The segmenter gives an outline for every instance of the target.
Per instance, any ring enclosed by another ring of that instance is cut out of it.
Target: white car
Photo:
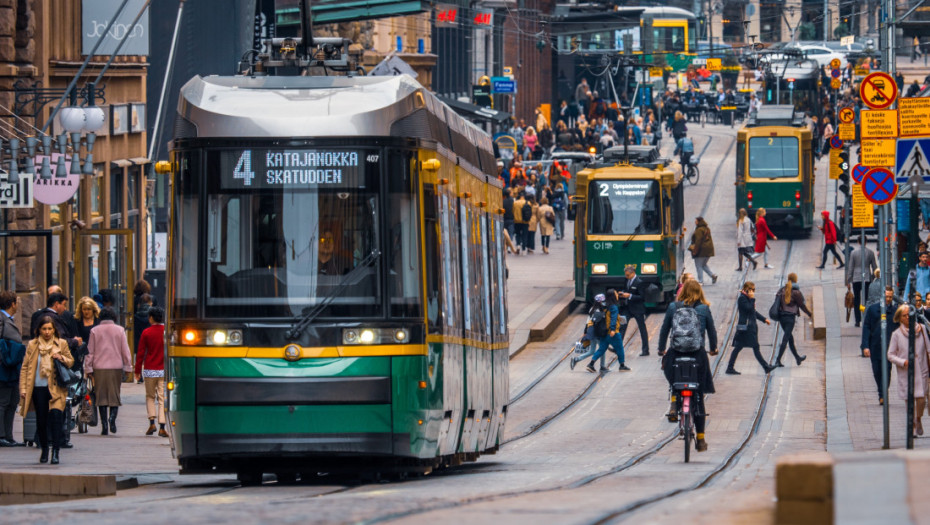
[[[823,66],[830,67],[830,64],[833,59],[839,59],[841,63],[841,68],[846,66],[846,54],[833,50],[823,45],[799,44],[792,44],[782,48],[786,50],[790,49],[800,51],[806,58],[816,61],[819,67]],[[759,60],[764,63],[781,61],[791,57],[794,53],[773,52],[762,56]]]

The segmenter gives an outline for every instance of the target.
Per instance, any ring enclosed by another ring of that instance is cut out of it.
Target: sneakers
[[[594,363],[590,363],[586,368],[587,371],[591,373],[596,373],[596,370],[593,364]]]
[[[570,357],[570,370],[574,370],[576,364],[576,360],[574,357]]]
[[[618,370],[621,371],[630,371],[632,370],[623,363],[620,363]]]
[[[598,370],[602,373],[605,373],[610,372],[610,368],[608,367],[602,367]]]
[[[702,452],[706,451],[708,447],[706,442],[704,438],[700,438],[695,441],[695,448],[697,452]]]
[[[158,436],[161,437],[165,438],[170,437],[164,428],[160,428],[158,432]]]
[[[774,269],[774,266],[767,264],[763,267],[766,269]]]
[[[718,275],[713,275],[712,278],[712,284],[714,284],[716,283],[718,279]]]
[[[742,375],[738,371],[732,368],[728,368],[725,372],[726,374],[733,375]]]

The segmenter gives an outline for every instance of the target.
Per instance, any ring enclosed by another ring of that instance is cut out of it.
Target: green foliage
[[[849,28],[846,24],[840,24],[834,29],[833,34],[834,32],[834,37],[838,39],[844,37],[848,36],[852,34]]]
[[[811,22],[805,22],[800,25],[798,29],[798,40],[816,40],[816,26]]]
[[[736,67],[740,66],[739,61],[736,55],[733,52],[729,51],[724,54],[721,63],[723,67]]]

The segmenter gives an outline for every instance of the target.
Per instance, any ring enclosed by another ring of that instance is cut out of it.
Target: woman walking
[[[526,201],[531,207],[531,214],[526,235],[526,249],[529,254],[533,254],[536,247],[536,243],[535,241],[537,228],[539,223],[538,218],[538,206],[534,196],[527,195]]]
[[[775,365],[777,367],[783,367],[782,358],[787,345],[795,358],[798,366],[807,358],[798,354],[793,334],[796,319],[802,310],[808,317],[812,317],[810,310],[806,307],[804,295],[797,287],[797,277],[796,273],[789,273],[785,287],[776,294],[776,301],[778,305],[778,321],[784,333]]]
[[[752,237],[753,226],[751,221],[745,208],[739,209],[739,217],[737,223],[737,241],[739,266],[736,271],[743,271],[743,259],[747,259],[747,266],[750,262],[753,266],[753,270],[757,268],[757,264],[752,255],[754,248],[754,241]]]
[[[555,222],[555,213],[547,198],[543,197],[540,205],[536,211],[536,215],[543,254],[549,254],[550,240],[554,230]]]
[[[820,266],[816,267],[818,269],[824,269],[828,254],[832,252],[834,258],[834,262],[839,262],[838,269],[844,267],[844,263],[842,257],[836,252],[836,245],[838,238],[836,224],[829,218],[829,211],[822,211],[823,225],[817,227],[823,232],[824,238],[824,246],[822,256],[822,261]]]
[[[717,355],[717,334],[709,305],[698,282],[693,280],[686,280],[683,285],[677,301],[670,304],[666,312],[660,332],[659,347],[659,355],[663,356],[662,363],[663,372],[670,386],[675,381],[673,364],[678,357],[693,357],[697,359],[699,367],[700,386],[697,390],[694,422],[696,433],[696,448],[698,452],[706,451],[705,431],[706,413],[704,409],[704,394],[715,394],[712,370],[705,349],[709,347],[710,355]],[[666,352],[666,347],[673,323],[675,312],[681,308],[693,308],[699,320],[701,335],[701,347],[695,352],[681,352],[672,344]],[[667,415],[670,421],[677,421],[674,401]],[[706,333],[707,347],[703,346]]]
[[[703,285],[703,276],[705,272],[711,277],[713,283],[717,282],[718,276],[707,265],[709,258],[714,256],[715,254],[713,241],[709,227],[704,218],[699,216],[695,220],[696,228],[691,237],[691,244],[689,248],[695,263],[698,284]]]
[[[59,464],[59,452],[64,442],[64,411],[66,406],[67,388],[59,385],[57,372],[53,361],[59,361],[69,368],[75,363],[65,340],[61,339],[53,319],[49,316],[41,316],[38,325],[38,337],[30,341],[27,346],[20,377],[20,398],[21,414],[24,418],[31,409],[36,412],[36,434],[41,450],[40,463],[47,463],[49,459],[49,428],[51,432],[51,443],[52,449],[51,464]]]
[[[888,360],[895,365],[899,398],[906,401],[908,390],[908,366],[914,366],[914,389],[913,393],[915,402],[914,431],[918,436],[923,435],[921,420],[924,409],[928,383],[928,357],[927,353],[930,349],[930,342],[926,332],[920,324],[916,324],[915,343],[915,353],[916,363],[908,363],[909,329],[908,325],[909,305],[902,305],[896,311],[893,319],[899,326],[893,333],[890,340],[887,353]]]
[[[99,319],[100,309],[96,302],[90,297],[85,296],[79,300],[75,316],[77,322],[78,334],[85,342],[89,341],[91,329],[99,325]]]
[[[109,432],[116,433],[116,421],[119,407],[121,406],[120,391],[124,373],[132,372],[132,364],[127,337],[124,328],[116,324],[117,316],[113,308],[105,307],[100,312],[100,324],[91,330],[88,345],[89,353],[85,362],[85,372],[93,381],[95,389],[102,430],[100,435],[108,435]]]
[[[770,373],[775,367],[769,366],[763,358],[759,347],[758,336],[757,320],[762,321],[767,325],[772,323],[755,309],[755,284],[748,280],[744,285],[738,297],[737,303],[738,315],[738,322],[732,345],[733,350],[726,370],[726,374],[737,375],[741,374],[733,368],[740,351],[745,347],[751,347],[755,357],[766,373]]]
[[[777,238],[768,227],[765,218],[766,212],[764,208],[759,208],[756,212],[756,238],[754,250],[755,259],[761,254],[763,257],[765,269],[773,269],[774,267],[768,264],[768,247],[767,243],[768,239],[777,240]]]

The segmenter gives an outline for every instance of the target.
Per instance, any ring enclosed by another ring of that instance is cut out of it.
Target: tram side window
[[[685,27],[653,27],[654,52],[684,52],[686,48],[685,45]]]
[[[481,241],[480,251],[483,287],[483,297],[488,301],[492,297],[490,287],[491,278],[490,273],[489,248],[487,224],[487,217],[483,214],[480,218],[480,228],[479,233]],[[484,311],[484,334],[489,337],[491,334],[491,313],[492,309],[489,304],[480,309]]]
[[[459,304],[456,300],[460,286],[458,259],[458,247],[457,222],[453,200],[446,194],[441,194],[440,199],[440,218],[442,226],[441,246],[443,251],[442,256],[444,303],[444,314],[447,328],[455,330],[460,329],[461,325],[459,319]]]
[[[738,183],[742,182],[744,178],[745,174],[745,151],[746,147],[745,142],[740,141],[737,146],[736,165],[736,170],[735,170],[737,182]]]
[[[749,139],[749,176],[753,178],[794,178],[799,176],[799,143],[796,137],[754,137]]]
[[[419,219],[415,176],[411,168],[412,162],[412,153],[392,150],[390,157],[388,183],[388,243],[385,247],[390,261],[389,292],[391,307],[391,315],[395,317],[417,317],[421,315],[420,300],[420,275],[418,231]]]
[[[441,276],[442,262],[440,243],[440,228],[437,197],[434,184],[424,184],[424,218],[425,228],[424,237],[425,241],[426,281],[426,309],[429,334],[442,333],[442,318],[443,304]]]
[[[173,305],[173,316],[181,318],[192,318],[197,316],[198,288],[197,280],[199,273],[198,269],[200,220],[199,219],[199,195],[197,183],[199,179],[200,159],[199,154],[186,152],[178,155],[179,170],[174,187],[176,194],[174,201],[173,225],[176,253],[172,253],[173,288],[171,294]]]
[[[464,203],[459,206],[459,215],[461,247],[461,258],[463,299],[464,327],[466,331],[472,330],[471,290],[470,289],[472,280],[470,274],[469,267],[471,266],[469,249],[470,245],[469,240],[469,234],[470,230],[468,222],[468,218],[469,214]]]
[[[506,297],[506,270],[503,264],[503,255],[504,251],[503,236],[503,225],[501,221],[495,221],[494,224],[496,234],[495,243],[496,254],[493,260],[497,263],[497,277],[495,282],[497,293],[497,301],[499,305],[499,313],[497,317],[498,323],[498,334],[503,335],[507,334],[508,315]]]

